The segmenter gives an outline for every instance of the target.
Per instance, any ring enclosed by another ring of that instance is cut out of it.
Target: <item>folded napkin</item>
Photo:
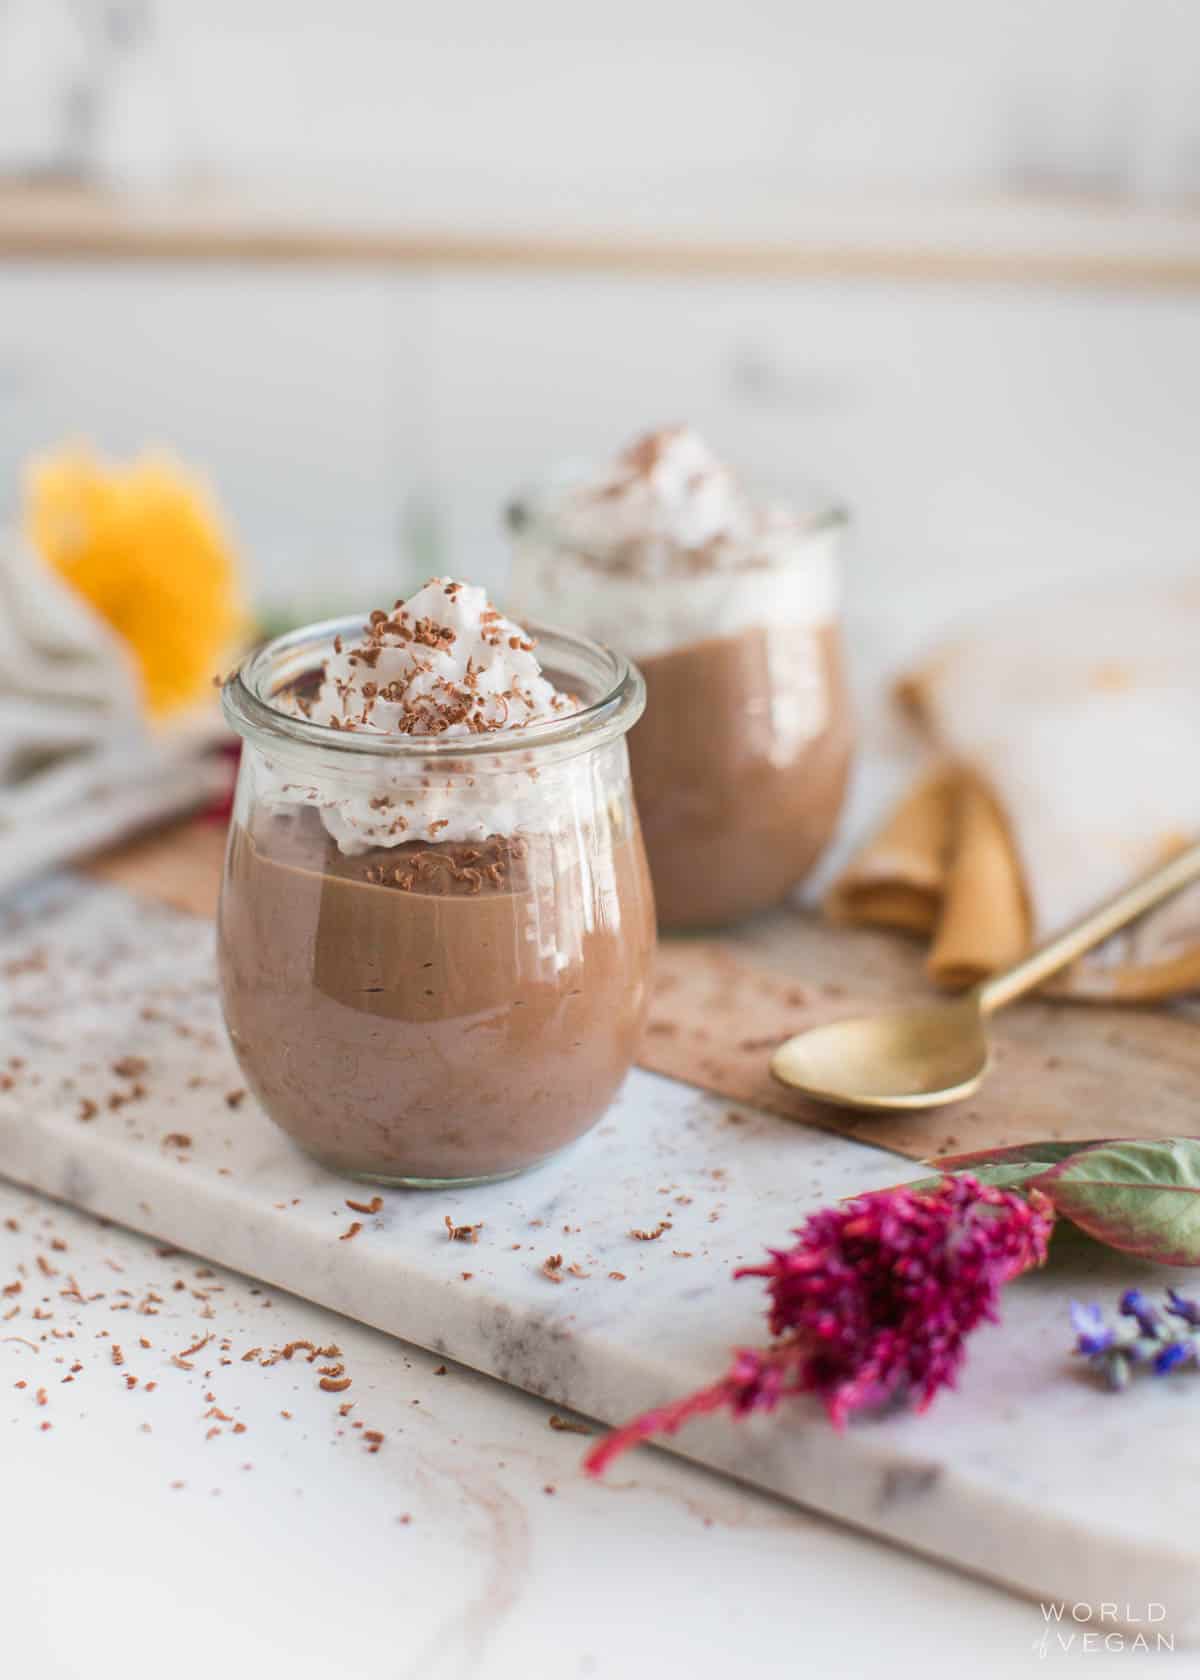
[[[836,920],[901,928],[929,939],[928,972],[937,983],[955,989],[996,971],[1200,835],[1200,580],[1093,586],[1007,608],[948,643],[897,684],[896,700],[916,728],[923,766],[910,792],[834,882],[825,905]],[[1053,989],[1070,995],[1133,1001],[1163,999],[1200,988],[1200,888],[1193,887],[1144,917],[1053,982]]]
[[[87,603],[16,537],[0,541],[0,894],[32,875],[95,850],[128,833],[214,799],[227,786],[229,769],[209,752],[224,732],[212,707],[152,728],[145,720],[139,678],[127,647]]]

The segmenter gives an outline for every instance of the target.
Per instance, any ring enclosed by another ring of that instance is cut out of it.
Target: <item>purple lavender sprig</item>
[[[1125,1291],[1119,1301],[1120,1320],[1110,1326],[1097,1306],[1071,1303],[1071,1320],[1076,1333],[1076,1352],[1087,1359],[1111,1389],[1118,1390],[1128,1385],[1134,1367],[1145,1367],[1162,1376],[1187,1365],[1200,1366],[1200,1302],[1185,1298],[1174,1289],[1167,1288],[1165,1308],[1154,1305],[1141,1290],[1134,1288]]]

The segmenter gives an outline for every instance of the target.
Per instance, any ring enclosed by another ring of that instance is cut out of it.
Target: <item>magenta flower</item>
[[[999,1293],[1011,1278],[1044,1261],[1055,1214],[1046,1198],[1036,1191],[1024,1195],[984,1185],[966,1174],[947,1178],[933,1190],[914,1192],[901,1187],[864,1196],[809,1217],[791,1249],[772,1249],[767,1263],[734,1274],[766,1278],[771,1302],[769,1328],[774,1341],[764,1350],[737,1349],[728,1373],[716,1383],[678,1401],[644,1414],[598,1443],[584,1460],[587,1471],[600,1475],[620,1452],[652,1435],[674,1432],[692,1416],[728,1407],[736,1415],[772,1408],[789,1395],[816,1394],[839,1430],[853,1412],[909,1395],[923,1411],[942,1386],[953,1386],[965,1354],[965,1338],[984,1320],[997,1320]]]

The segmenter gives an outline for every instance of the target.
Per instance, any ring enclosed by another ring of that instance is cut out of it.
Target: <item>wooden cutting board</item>
[[[1015,1005],[996,1020],[994,1069],[978,1096],[951,1108],[910,1115],[856,1115],[815,1105],[777,1085],[767,1072],[769,1052],[781,1039],[807,1025],[929,994],[918,947],[895,935],[829,926],[811,914],[782,909],[714,939],[667,938],[660,947],[655,999],[640,1065],[710,1092],[922,1160],[936,1154],[1049,1139],[1179,1135],[1200,1132],[1200,1024],[1186,1012],[1036,1000]],[[222,826],[194,819],[127,844],[89,865],[89,873],[151,899],[207,917],[215,912],[224,842]]]

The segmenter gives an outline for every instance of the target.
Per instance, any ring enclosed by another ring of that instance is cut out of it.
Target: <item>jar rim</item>
[[[569,714],[479,736],[399,736],[336,730],[281,709],[263,691],[274,676],[274,693],[314,665],[320,649],[331,651],[335,637],[357,637],[369,614],[363,612],[320,621],[279,635],[251,650],[221,684],[221,706],[227,722],[243,738],[301,745],[348,758],[370,758],[427,762],[554,750],[555,755],[590,749],[602,741],[628,732],[645,707],[645,683],[636,665],[606,645],[565,630],[529,622],[527,630],[548,653],[551,667],[556,647],[603,666],[601,697]]]

